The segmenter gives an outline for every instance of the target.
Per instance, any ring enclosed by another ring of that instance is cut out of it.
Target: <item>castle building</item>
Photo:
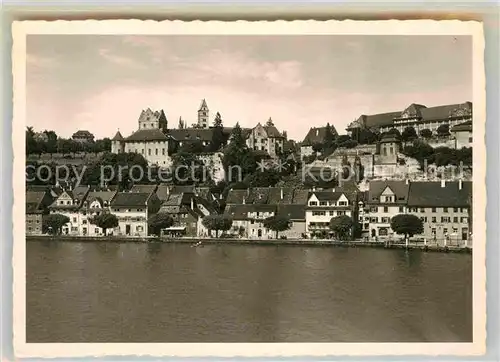
[[[208,107],[205,99],[203,99],[199,109],[198,112],[198,127],[205,129],[209,129],[209,109]]]
[[[262,126],[260,122],[251,130],[249,134],[246,142],[248,147],[256,151],[263,151],[267,153],[272,157],[276,157],[278,155],[283,152],[285,137],[277,129],[272,122],[271,117],[266,125]]]
[[[150,108],[143,110],[140,115],[138,121],[138,130],[125,139],[119,131],[114,136],[111,143],[111,153],[136,153],[140,154],[147,160],[149,164],[153,164],[166,167],[171,165],[171,159],[168,153],[169,147],[169,138],[165,133],[168,123],[167,119],[163,110],[153,112]]]
[[[387,132],[392,129],[396,129],[401,133],[408,127],[412,127],[416,130],[418,135],[423,129],[428,129],[435,134],[437,130],[442,124],[447,124],[450,128],[462,123],[472,120],[473,107],[471,102],[464,102],[466,103],[428,107],[418,104],[412,104],[402,111],[393,112],[369,115],[362,115],[348,126],[347,130],[351,136],[359,134],[357,131],[361,129],[367,129],[379,133]]]

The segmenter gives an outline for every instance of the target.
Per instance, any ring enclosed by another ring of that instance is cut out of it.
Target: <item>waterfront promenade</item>
[[[28,236],[26,238],[27,242],[34,241],[51,241],[74,242],[106,242],[129,243],[181,243],[202,246],[206,244],[256,245],[262,245],[275,246],[279,245],[286,246],[317,246],[378,248],[395,249],[407,249],[438,252],[453,252],[472,253],[472,248],[467,246],[445,245],[442,243],[427,243],[410,241],[407,245],[403,243],[394,241],[390,242],[381,242],[357,240],[344,241],[328,239],[259,239],[237,238],[210,238],[188,237],[132,237],[116,236],[98,237],[61,235],[57,236],[48,235]]]

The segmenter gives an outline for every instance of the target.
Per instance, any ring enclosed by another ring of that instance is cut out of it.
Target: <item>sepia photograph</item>
[[[255,344],[247,351],[233,349],[230,355],[259,355],[259,345],[271,344],[268,354],[295,343],[311,354],[322,344],[328,353],[361,354],[426,352],[460,354],[482,352],[485,341],[485,100],[482,27],[480,23],[455,21],[305,22],[232,23],[212,22],[71,21],[46,23],[18,22],[13,28],[15,197],[15,337],[22,348],[64,355],[88,355],[95,344],[135,346],[135,354],[150,354],[148,344],[162,344],[171,355],[218,355],[214,344]],[[123,354],[127,347],[115,348],[101,354]],[[198,351],[186,347],[190,344],[205,345]],[[368,346],[363,353],[356,344]]]

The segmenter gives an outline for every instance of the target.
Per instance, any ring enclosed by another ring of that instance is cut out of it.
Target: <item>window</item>
[[[462,217],[461,220],[462,223],[468,223],[468,218],[466,217]]]
[[[311,206],[317,206],[317,202],[316,201],[312,201],[308,204]]]
[[[394,150],[392,146],[390,148],[390,154],[392,155],[394,152]]]
[[[142,209],[137,209],[138,212],[142,212],[144,210]]]
[[[64,201],[60,201],[59,203],[60,205],[64,205]]]
[[[148,156],[151,156],[151,149],[148,149]]]
[[[339,201],[339,206],[347,206],[348,204],[348,202],[344,201]]]
[[[471,137],[469,137],[468,140],[469,143],[472,143],[473,142],[473,138]]]
[[[431,233],[435,238],[436,234],[436,228],[432,228],[431,231]]]
[[[339,216],[346,215],[346,212],[344,211],[338,211],[337,214]]]
[[[458,223],[458,217],[453,217],[453,221],[454,223]]]
[[[425,213],[425,208],[421,208],[420,211],[421,213]]]
[[[432,222],[435,223],[436,223],[437,220],[436,217],[432,217]]]
[[[32,220],[28,220],[28,223],[32,223]]]
[[[75,217],[73,217],[73,222],[77,222],[77,218]]]
[[[40,220],[36,220],[37,225],[39,222],[40,224]]]
[[[162,155],[165,155],[165,148],[162,148]]]
[[[327,202],[325,201],[320,201],[319,205],[322,206],[326,206],[327,204]]]
[[[465,208],[461,208],[461,212],[463,213],[467,211],[466,210]]]
[[[433,207],[431,210],[434,214],[436,212],[436,208]]]
[[[387,213],[388,211],[388,207],[384,207],[383,209],[384,213]]]
[[[127,212],[131,212],[131,209],[128,209]]]
[[[330,211],[329,214],[329,216],[334,216],[335,212],[334,211]]]
[[[94,231],[95,234],[98,234],[99,233],[99,229],[97,228],[95,228]]]
[[[71,205],[71,201],[67,201],[67,205]]]
[[[399,212],[403,213],[404,211],[404,207],[402,206],[399,207]]]
[[[370,221],[370,222],[374,223],[378,223],[378,218],[376,217],[372,217]]]
[[[370,207],[370,212],[377,212],[378,211],[377,207]]]
[[[326,212],[324,211],[313,211],[312,214],[314,216],[326,216]]]
[[[457,213],[458,212],[458,208],[454,207],[456,208],[453,208],[453,212]]]
[[[83,220],[82,223],[83,224],[87,224],[87,220]]]
[[[144,149],[141,149],[141,153],[144,154]]]
[[[382,217],[381,220],[382,223],[388,223],[390,222],[390,218],[386,217]]]
[[[449,223],[450,221],[450,217],[441,217],[441,222],[444,223]]]
[[[446,207],[444,207],[443,210],[444,213],[447,213],[448,212],[448,208]]]
[[[156,148],[155,151],[155,155],[158,155],[158,148]]]
[[[447,228],[443,228],[443,234],[447,234],[448,233],[448,229]]]
[[[454,233],[458,233],[458,228],[453,228],[452,231]]]

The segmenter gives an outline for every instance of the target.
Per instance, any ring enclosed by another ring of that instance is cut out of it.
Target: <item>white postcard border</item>
[[[12,54],[14,106],[13,133],[14,160],[13,175],[14,197],[13,219],[14,225],[13,265],[14,347],[16,357],[63,357],[108,356],[115,355],[197,357],[206,356],[229,357],[237,356],[254,357],[279,356],[320,356],[343,355],[359,356],[382,355],[480,355],[486,352],[486,267],[485,263],[486,229],[486,154],[485,134],[486,116],[486,100],[484,58],[484,39],[482,23],[474,21],[395,20],[379,21],[261,21],[257,22],[239,21],[232,22],[216,21],[165,21],[117,20],[87,21],[37,21],[13,22],[13,50]],[[24,214],[25,194],[25,173],[26,78],[26,38],[28,34],[152,34],[252,35],[305,35],[309,34],[356,35],[471,35],[473,39],[473,99],[474,115],[473,160],[474,164],[473,183],[473,220],[474,240],[473,263],[473,343],[467,343],[151,343],[26,343],[26,251]]]

